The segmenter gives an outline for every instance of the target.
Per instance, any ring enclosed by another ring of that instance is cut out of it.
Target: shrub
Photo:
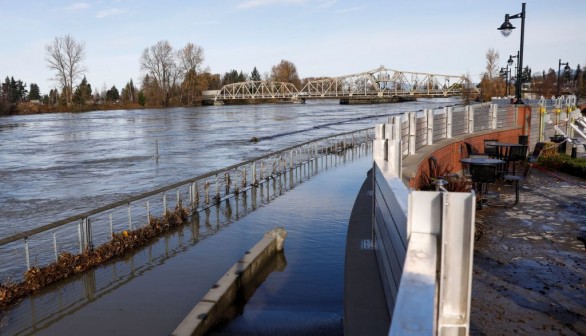
[[[538,162],[542,166],[559,171],[575,176],[583,178],[586,178],[586,158],[572,158],[565,154],[557,153],[550,155],[540,155]]]

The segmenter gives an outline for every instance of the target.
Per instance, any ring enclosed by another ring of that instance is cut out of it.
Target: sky
[[[509,0],[190,0],[147,1],[143,0],[88,0],[26,1],[0,0],[0,21],[3,27],[0,42],[0,77],[12,76],[28,84],[37,83],[43,95],[59,85],[53,79],[54,73],[47,67],[45,47],[57,37],[69,35],[86,46],[86,77],[93,88],[108,89],[115,85],[119,90],[131,79],[139,86],[143,77],[139,61],[142,51],[162,40],[168,40],[174,49],[180,49],[191,42],[204,49],[204,66],[214,73],[223,74],[233,69],[249,74],[255,66],[262,74],[270,72],[271,67],[284,60],[294,63],[300,77],[342,76],[377,69],[382,65],[395,70],[450,75],[470,74],[473,82],[478,82],[486,66],[486,52],[491,48],[499,52],[502,66],[519,50],[521,19],[510,20],[516,28],[507,39],[496,29],[503,23],[505,14],[513,15],[521,12],[522,1]],[[586,65],[586,0],[526,0],[524,63],[536,73],[551,68],[557,70],[559,59],[575,68],[577,64]]]

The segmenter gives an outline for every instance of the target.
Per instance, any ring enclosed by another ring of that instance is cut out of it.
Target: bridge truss
[[[381,66],[377,69],[360,73],[337,77],[333,77],[314,80],[309,80],[300,91],[291,83],[264,81],[249,81],[230,84],[226,85],[219,90],[208,93],[209,98],[216,100],[273,98],[334,98],[357,97],[386,97],[397,96],[442,97],[461,95],[464,90],[469,89],[470,84],[464,76],[443,75],[414,72],[398,71]]]

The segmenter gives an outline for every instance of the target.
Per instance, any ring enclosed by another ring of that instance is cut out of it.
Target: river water
[[[287,191],[275,180],[224,202],[220,206],[195,215],[191,222],[177,232],[169,234],[131,255],[44,289],[0,315],[0,335],[89,335],[168,334],[223,273],[269,229],[283,225],[289,233],[283,255],[244,309],[244,313],[216,334],[306,334],[341,335],[343,310],[343,265],[347,223],[354,199],[373,161],[369,153],[360,148],[341,156],[331,155],[319,160],[319,175],[304,175],[307,167],[295,171],[299,184]],[[6,117],[0,119],[0,237],[48,223],[114,201],[319,137],[370,127],[386,120],[388,115],[455,104],[450,100],[428,100],[391,105],[342,106],[330,101],[309,101],[304,105],[225,106],[217,107],[138,110]],[[159,146],[159,160],[154,160],[155,141]],[[252,137],[261,138],[259,143],[249,142]]]
[[[50,223],[121,199],[125,197],[147,191],[315,138],[373,126],[393,114],[451,105],[457,101],[450,99],[428,99],[410,103],[370,105],[340,105],[334,100],[308,100],[306,104],[202,107],[188,108],[99,111],[79,114],[65,113],[0,117],[0,238]],[[255,136],[260,140],[257,144],[249,141]],[[159,160],[154,159],[158,144]]]

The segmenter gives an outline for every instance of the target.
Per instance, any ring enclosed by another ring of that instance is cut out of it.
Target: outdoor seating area
[[[522,143],[510,143],[500,142],[494,138],[489,140],[484,140],[484,151],[480,152],[473,147],[470,143],[464,142],[466,149],[467,157],[460,159],[460,161],[463,165],[463,172],[465,177],[471,180],[473,189],[477,195],[477,209],[481,210],[485,205],[492,206],[514,206],[519,203],[521,186],[522,182],[527,178],[530,173],[531,169],[544,147],[545,143],[541,142],[536,144],[531,156],[527,158],[528,146]],[[501,191],[505,188],[513,187],[515,192],[515,197],[513,202],[509,203],[498,201],[500,195],[493,190]]]

